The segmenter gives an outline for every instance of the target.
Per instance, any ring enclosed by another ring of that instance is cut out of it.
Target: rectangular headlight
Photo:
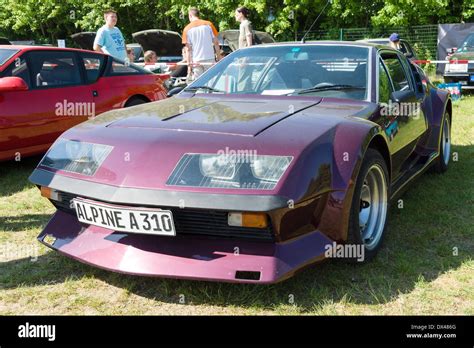
[[[274,189],[294,158],[290,156],[257,155],[241,160],[237,158],[223,154],[192,154],[188,153],[183,155],[177,165],[168,179],[166,184],[172,186],[185,186],[209,188],[223,188],[269,190]]]
[[[61,170],[91,176],[93,176],[97,170],[102,164],[112,150],[112,146],[83,142],[65,139],[58,139],[53,145],[41,161],[40,165],[54,169]]]

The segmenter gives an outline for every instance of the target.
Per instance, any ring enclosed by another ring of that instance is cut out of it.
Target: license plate
[[[447,71],[452,72],[464,73],[468,71],[468,64],[447,64]]]
[[[468,83],[469,82],[462,80],[464,81],[460,81],[458,82],[462,85],[467,85]]]
[[[173,219],[171,211],[156,209],[136,208],[120,207],[98,203],[81,199],[73,199],[77,217],[80,222],[105,228],[116,231],[133,233],[172,236],[176,235]]]

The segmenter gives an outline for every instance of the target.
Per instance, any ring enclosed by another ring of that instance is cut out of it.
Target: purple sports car
[[[450,158],[452,107],[449,93],[434,87],[421,70],[402,54],[386,46],[349,42],[309,42],[262,45],[239,50],[228,56],[175,96],[166,100],[107,113],[68,130],[53,145],[29,178],[56,207],[57,211],[39,236],[39,241],[63,254],[90,265],[126,274],[234,282],[272,283],[286,279],[305,266],[324,259],[340,246],[356,246],[364,255],[363,260],[372,259],[382,243],[390,200],[399,195],[410,181],[430,167],[439,172],[446,171]],[[355,256],[346,254],[341,256],[355,262]]]

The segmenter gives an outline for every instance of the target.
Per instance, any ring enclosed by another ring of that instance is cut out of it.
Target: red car
[[[166,92],[159,77],[135,65],[129,65],[108,55],[83,50],[28,46],[0,45],[0,161],[43,153],[66,130],[86,120],[109,110],[126,107],[166,98]]]

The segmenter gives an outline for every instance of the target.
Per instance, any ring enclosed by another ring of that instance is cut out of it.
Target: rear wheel
[[[148,102],[141,98],[136,97],[132,97],[125,105],[125,107],[129,107],[138,105],[143,104]]]
[[[441,135],[439,143],[439,154],[438,158],[435,163],[434,167],[434,171],[438,173],[443,173],[447,171],[451,154],[451,135],[450,116],[448,112],[445,112],[444,118],[442,124],[441,131]]]
[[[350,262],[360,261],[367,261],[373,258],[381,246],[387,220],[389,196],[389,179],[387,166],[384,159],[380,153],[373,149],[369,148],[366,153],[360,172],[357,179],[351,209],[348,235],[347,244],[357,245],[357,250],[363,250],[363,257],[359,255],[345,258]]]

